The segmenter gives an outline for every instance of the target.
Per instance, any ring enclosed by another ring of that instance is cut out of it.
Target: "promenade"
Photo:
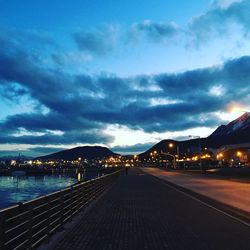
[[[249,227],[219,212],[208,207],[159,181],[155,178],[138,169],[130,169],[128,176],[122,175],[115,184],[82,215],[77,217],[77,220],[64,231],[50,240],[49,244],[41,246],[40,249],[59,250],[95,249],[96,250],[121,250],[125,249],[136,250],[145,249],[149,250],[170,249],[200,249],[204,250],[208,249],[212,250],[231,249],[250,249],[250,232]]]

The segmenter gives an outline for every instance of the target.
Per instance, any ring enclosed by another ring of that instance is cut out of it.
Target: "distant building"
[[[222,163],[226,163],[232,166],[244,164],[250,166],[250,143],[244,143],[242,144],[235,144],[227,145],[223,146],[217,150],[216,155],[218,161]]]

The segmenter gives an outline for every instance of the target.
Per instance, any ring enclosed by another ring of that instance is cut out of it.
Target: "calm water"
[[[17,203],[33,199],[42,195],[46,194],[62,189],[71,185],[77,182],[76,178],[59,175],[48,175],[44,176],[18,176],[20,177],[12,176],[0,176],[0,209],[10,206]]]

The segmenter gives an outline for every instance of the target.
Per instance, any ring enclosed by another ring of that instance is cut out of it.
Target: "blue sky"
[[[0,155],[23,153],[29,155],[38,155],[80,145],[104,145],[124,153],[136,153],[144,150],[154,143],[162,139],[185,139],[189,134],[207,136],[219,125],[226,123],[242,114],[242,110],[249,110],[250,48],[249,42],[250,20],[250,2],[245,0],[219,0],[165,1],[161,0],[149,1],[142,0],[132,1],[92,1],[0,0]],[[230,113],[232,106],[239,112]]]

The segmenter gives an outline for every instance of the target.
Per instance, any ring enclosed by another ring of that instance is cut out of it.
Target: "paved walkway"
[[[77,221],[71,228],[67,230],[53,243],[42,249],[65,250],[91,249],[98,250],[141,250],[179,249],[181,250],[190,249],[194,250],[199,249],[203,250],[242,249],[250,250],[250,231],[248,227],[207,207],[160,182],[155,178],[136,169],[130,169],[128,176],[122,176],[83,216],[79,217]]]
[[[142,170],[155,176],[176,184],[198,193],[232,206],[243,210],[250,213],[250,183],[242,182],[238,182],[227,180],[212,178],[210,178],[195,174],[194,175],[186,174],[174,171],[168,171],[156,168],[145,168]]]

